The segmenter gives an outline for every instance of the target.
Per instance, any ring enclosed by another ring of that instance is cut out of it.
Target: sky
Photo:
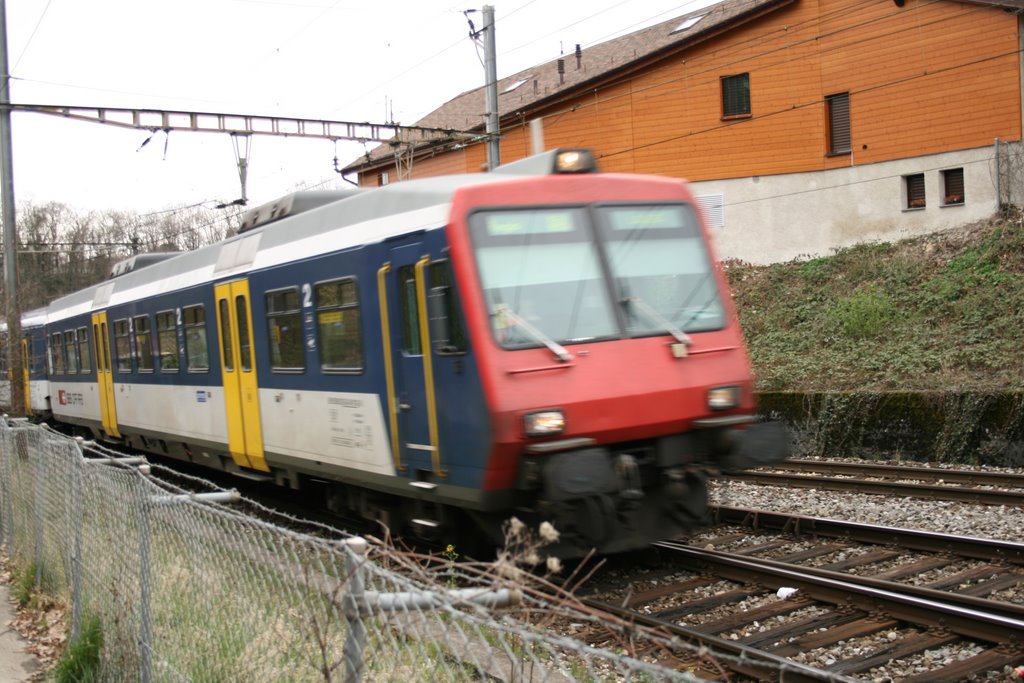
[[[393,0],[380,4],[358,0],[5,0],[12,103],[135,108],[412,124],[459,93],[484,85],[482,54],[471,40],[465,10],[482,10],[483,2],[442,0]],[[233,201],[241,196],[234,143],[228,134],[128,130],[29,112],[12,113],[15,203],[60,201],[79,211],[128,210],[146,213],[193,205]],[[694,11],[713,0],[495,0],[498,79],[589,45]],[[346,184],[334,170],[335,155],[341,168],[375,145],[253,135],[248,151],[247,196],[252,207],[300,189],[335,188]],[[483,20],[479,11],[467,16],[479,29]]]

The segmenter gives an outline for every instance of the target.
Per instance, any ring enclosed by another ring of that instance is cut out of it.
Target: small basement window
[[[965,188],[964,183],[963,168],[955,168],[941,171],[943,199],[943,206],[963,205],[965,202]]]
[[[917,209],[926,207],[926,200],[924,174],[911,174],[903,177],[905,201],[904,207],[907,209]]]

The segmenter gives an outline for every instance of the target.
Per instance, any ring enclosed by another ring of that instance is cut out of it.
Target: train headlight
[[[546,410],[528,414],[524,416],[524,431],[527,436],[542,436],[559,434],[563,432],[565,428],[565,417],[561,410]]]
[[[586,149],[567,149],[558,151],[555,156],[554,173],[591,173],[596,171],[596,163],[592,153]]]
[[[740,388],[737,386],[710,387],[707,394],[707,404],[709,409],[717,411],[735,408],[739,405],[740,399]]]

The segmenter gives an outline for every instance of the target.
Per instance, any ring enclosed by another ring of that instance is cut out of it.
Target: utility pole
[[[487,116],[486,122],[487,144],[487,165],[489,171],[500,165],[499,113],[497,85],[496,45],[495,34],[494,7],[486,4],[483,8],[483,29],[484,35],[485,97]]]
[[[24,414],[24,391],[21,341],[20,310],[17,297],[17,242],[16,219],[13,178],[10,97],[10,81],[6,25],[6,9],[5,0],[0,0],[0,200],[2,204],[4,261],[5,306],[7,326],[7,351],[10,376],[10,409],[13,415]]]

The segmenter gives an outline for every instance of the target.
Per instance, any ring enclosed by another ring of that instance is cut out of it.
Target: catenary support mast
[[[11,380],[10,408],[13,414],[22,415],[24,404],[23,367],[21,349],[20,308],[18,304],[17,279],[17,237],[13,177],[9,68],[6,26],[6,0],[0,0],[0,202],[2,206],[3,227],[5,311],[7,324],[7,354]]]

